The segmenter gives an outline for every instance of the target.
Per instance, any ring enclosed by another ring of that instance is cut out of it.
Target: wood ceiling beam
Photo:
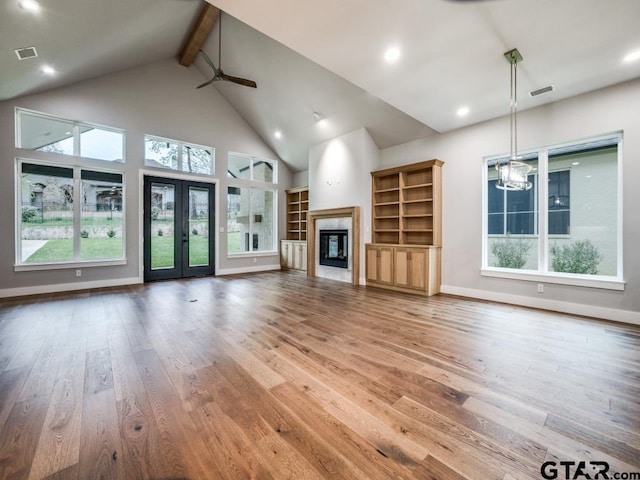
[[[198,19],[193,27],[185,44],[179,56],[179,63],[188,68],[194,61],[198,52],[202,47],[212,29],[220,14],[220,9],[205,1]]]

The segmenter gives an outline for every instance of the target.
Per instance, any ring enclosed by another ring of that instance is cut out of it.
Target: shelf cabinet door
[[[287,250],[286,261],[286,265],[288,269],[293,269],[294,267],[295,246],[295,242],[287,242],[288,247]]]
[[[396,247],[394,250],[394,285],[400,287],[413,289],[423,291],[427,290],[428,274],[428,250],[424,249],[410,248],[402,248]]]
[[[393,247],[370,246],[366,246],[366,276],[367,282],[392,285],[393,283]]]
[[[293,266],[292,268],[306,271],[307,267],[307,247],[306,243],[296,243],[292,245],[293,247]]]

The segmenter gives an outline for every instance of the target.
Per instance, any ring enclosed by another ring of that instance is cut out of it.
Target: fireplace
[[[320,230],[319,232],[319,264],[322,265],[348,269],[348,229],[332,230]]]

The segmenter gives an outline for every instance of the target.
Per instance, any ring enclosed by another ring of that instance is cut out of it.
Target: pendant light
[[[528,175],[532,168],[530,165],[524,162],[518,161],[517,142],[517,64],[523,60],[522,56],[517,49],[512,49],[504,54],[505,59],[510,63],[510,153],[509,158],[505,163],[498,161],[495,167],[498,173],[498,179],[495,186],[499,189],[513,191],[524,190],[528,190],[532,188],[532,184],[528,179]]]

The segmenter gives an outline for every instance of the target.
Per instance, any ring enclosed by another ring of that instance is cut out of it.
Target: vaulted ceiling
[[[631,0],[440,0],[269,0],[210,0],[224,12],[222,16],[222,66],[225,73],[257,81],[257,90],[226,82],[215,82],[201,91],[203,95],[211,94],[207,89],[217,89],[285,162],[297,171],[306,169],[308,147],[364,126],[381,149],[439,132],[444,132],[507,114],[509,109],[509,66],[502,54],[516,46],[525,58],[518,68],[519,110],[526,109],[640,77],[640,60],[623,62],[625,56],[640,49],[640,2]],[[40,0],[41,10],[35,14],[18,6],[18,0],[6,0],[0,7],[0,100],[9,99],[163,59],[177,57],[202,8],[200,0],[118,0],[102,1]],[[218,23],[202,47],[218,66]],[[18,61],[14,49],[35,45],[39,57]],[[202,72],[203,83],[212,75],[211,68],[198,56],[193,67]],[[383,55],[390,46],[399,49],[399,58],[388,63]],[[54,76],[45,76],[38,70],[46,62],[58,70]],[[527,92],[551,85],[554,91],[530,98]],[[461,106],[469,109],[467,116],[456,115]],[[322,115],[322,122],[313,118],[314,111]]]

